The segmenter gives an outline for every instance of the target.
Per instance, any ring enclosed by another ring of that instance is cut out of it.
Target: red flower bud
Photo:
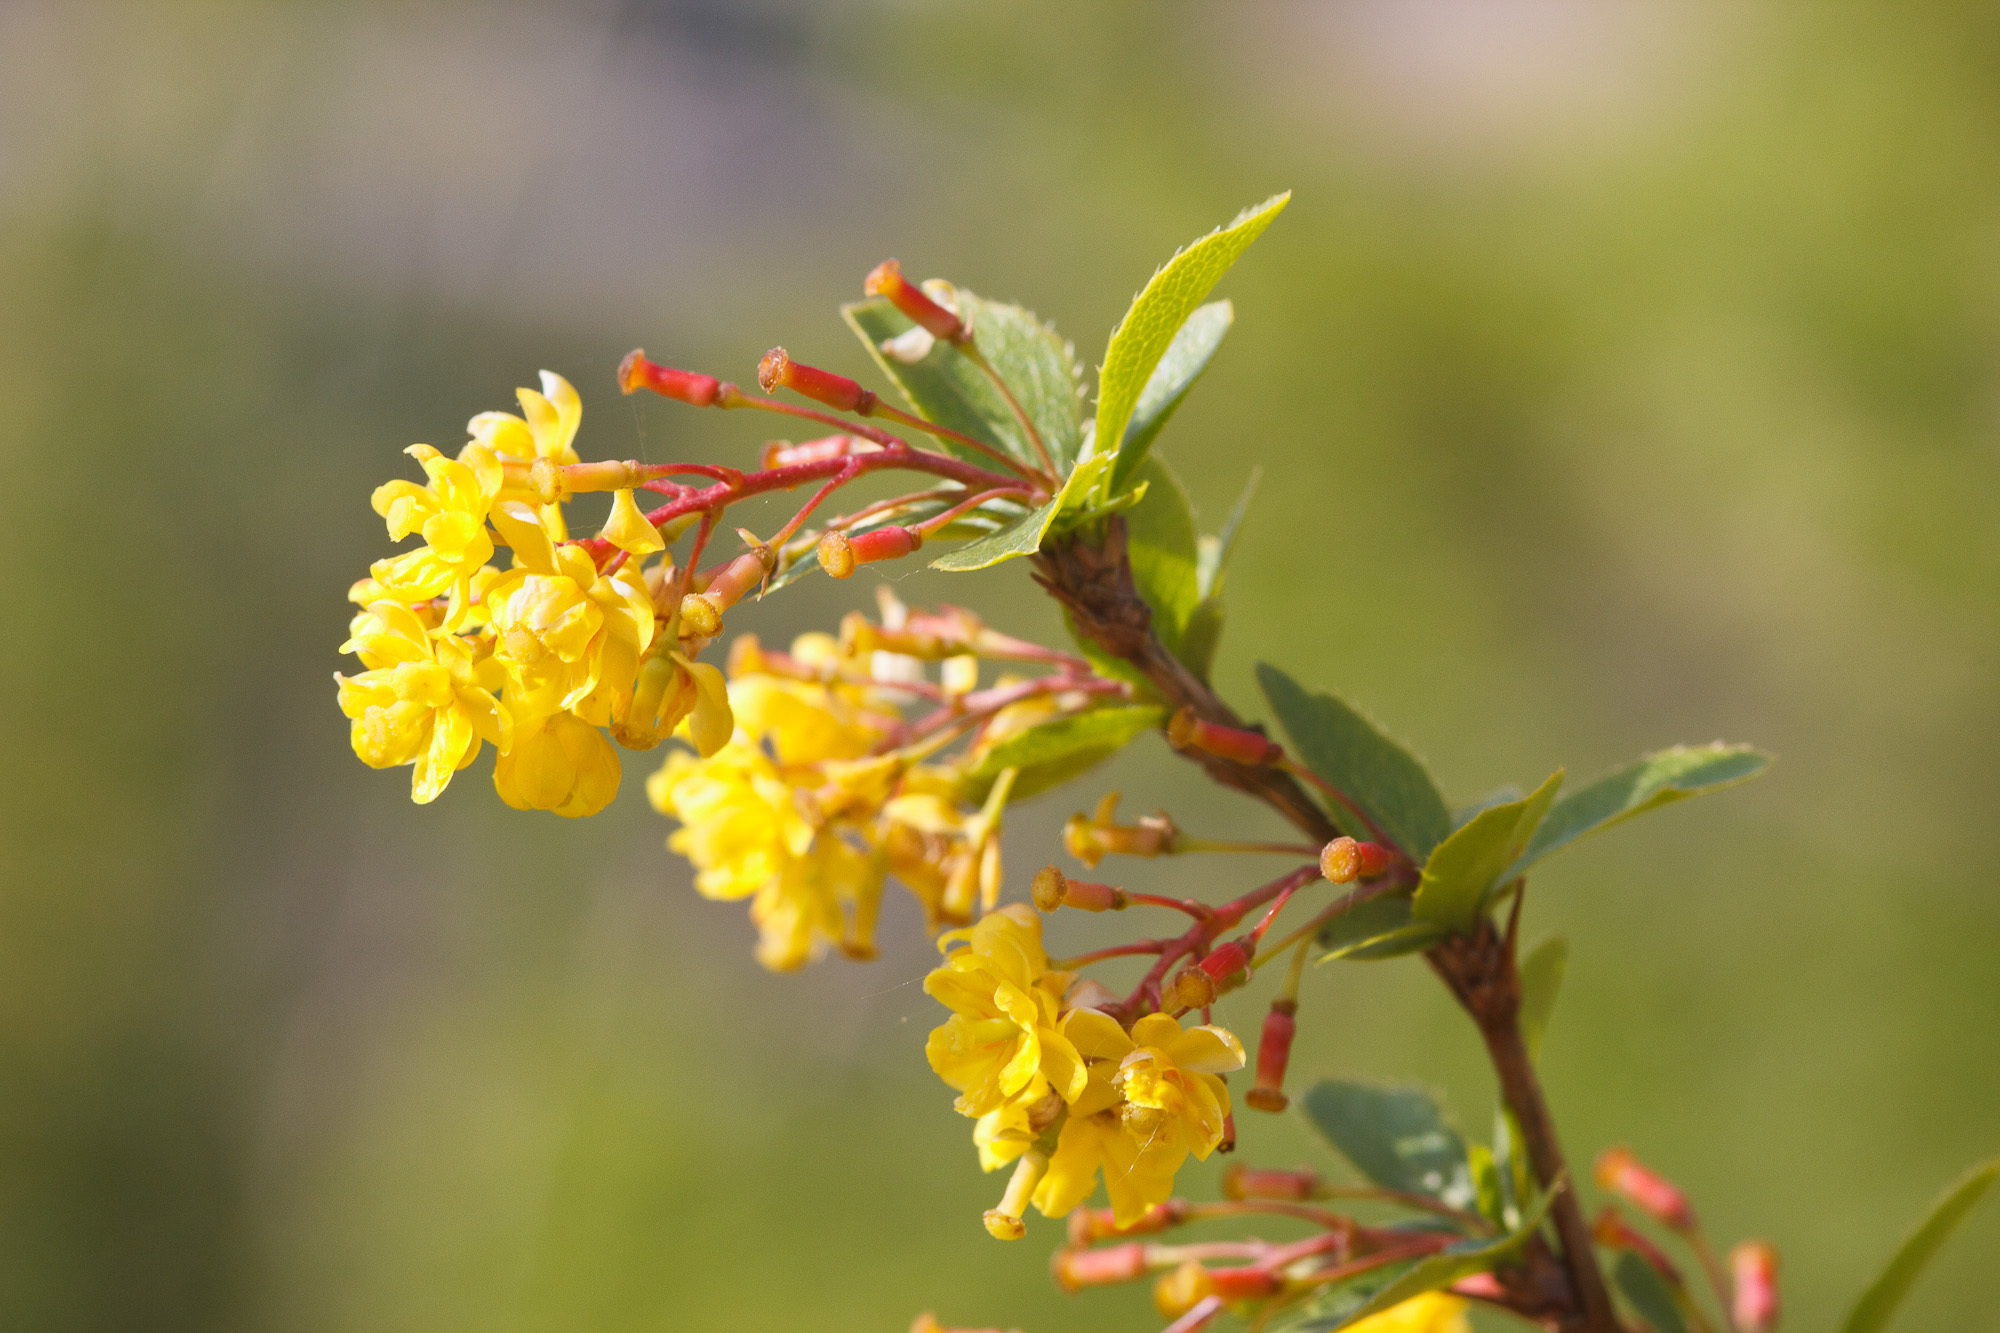
[[[821,537],[816,550],[817,557],[824,570],[832,577],[842,579],[849,577],[859,565],[901,558],[919,549],[923,541],[922,533],[913,527],[888,525],[852,536],[836,531],[829,531]]]
[[[1073,1293],[1086,1287],[1130,1282],[1145,1276],[1148,1271],[1146,1245],[1135,1242],[1096,1250],[1058,1249],[1052,1257],[1051,1264],[1055,1279],[1063,1290]]]
[[[855,381],[833,373],[792,361],[781,346],[770,350],[761,360],[757,380],[766,393],[775,392],[778,387],[789,388],[803,396],[840,411],[866,416],[872,412],[877,396]]]
[[[1288,1099],[1282,1089],[1296,1028],[1295,1017],[1296,1001],[1281,998],[1274,1001],[1264,1021],[1258,1051],[1255,1086],[1246,1094],[1245,1101],[1252,1108],[1271,1113],[1282,1112],[1288,1106]]]
[[[1234,1200],[1255,1199],[1301,1201],[1313,1198],[1321,1179],[1315,1171],[1252,1168],[1232,1164],[1224,1174],[1222,1185],[1225,1196]]]
[[[964,325],[957,315],[935,301],[902,275],[898,261],[891,259],[882,262],[868,276],[864,283],[864,294],[885,298],[904,315],[939,339],[954,343],[964,342],[968,335]]]
[[[1219,946],[1203,957],[1197,966],[1215,982],[1219,990],[1226,990],[1246,979],[1244,975],[1250,963],[1254,946],[1245,941],[1230,941]]]
[[[1184,1200],[1170,1199],[1147,1209],[1138,1219],[1125,1226],[1118,1226],[1114,1209],[1081,1207],[1071,1213],[1068,1224],[1068,1243],[1079,1249],[1114,1236],[1130,1236],[1156,1233],[1184,1223],[1187,1216],[1187,1205]]]
[[[1740,1333],[1767,1333],[1776,1328],[1780,1315],[1780,1303],[1778,1287],[1779,1256],[1773,1247],[1761,1241],[1747,1241],[1735,1247],[1731,1255],[1731,1266],[1733,1291],[1732,1310],[1735,1324]]]
[[[848,435],[835,435],[796,444],[773,440],[765,445],[759,465],[765,470],[816,462],[880,450],[880,445]]]
[[[1175,713],[1168,725],[1168,738],[1176,748],[1200,750],[1244,765],[1259,766],[1275,763],[1283,756],[1283,748],[1257,732],[1227,727],[1200,719],[1191,708],[1184,707]]]
[[[1683,1192],[1644,1165],[1625,1147],[1609,1149],[1598,1158],[1595,1168],[1595,1177],[1600,1187],[1619,1196],[1659,1222],[1677,1231],[1688,1231],[1695,1226],[1695,1213]]]
[[[660,366],[647,359],[643,349],[635,349],[622,360],[618,372],[618,379],[622,392],[628,395],[643,388],[698,407],[714,406],[723,384],[714,377]]]
[[[1343,836],[1330,841],[1322,850],[1320,858],[1321,873],[1327,880],[1337,883],[1345,883],[1382,874],[1388,869],[1394,855],[1381,844],[1361,841]]]
[[[1064,906],[1092,912],[1125,909],[1128,901],[1122,889],[1107,884],[1069,879],[1056,866],[1044,866],[1031,881],[1031,898],[1041,911],[1050,912]]]

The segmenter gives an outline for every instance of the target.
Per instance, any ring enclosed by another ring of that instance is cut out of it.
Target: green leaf
[[[1365,1177],[1384,1188],[1433,1196],[1454,1207],[1470,1207],[1476,1200],[1465,1141],[1446,1122],[1438,1105],[1428,1092],[1409,1086],[1389,1086],[1349,1080],[1325,1080],[1310,1088],[1304,1100],[1305,1115],[1314,1126]]]
[[[1103,455],[1078,464],[1057,496],[1013,524],[947,553],[931,562],[930,568],[948,572],[965,572],[989,567],[1007,560],[1033,554],[1038,550],[1050,527],[1064,510],[1072,508],[1088,494],[1096,478],[1106,470],[1110,460]]]
[[[1362,902],[1333,917],[1320,931],[1317,940],[1326,950],[1319,963],[1343,959],[1358,961],[1386,959],[1420,951],[1444,939],[1450,932],[1428,922],[1415,919],[1408,896],[1388,896]]]
[[[1236,539],[1260,486],[1263,474],[1262,467],[1253,467],[1243,489],[1218,533],[1198,538],[1198,589],[1204,600],[1219,597],[1222,592],[1228,561],[1233,552]]]
[[[1634,1252],[1628,1250],[1620,1254],[1612,1273],[1614,1282],[1636,1313],[1658,1333],[1687,1333],[1687,1326],[1674,1293],[1665,1280],[1651,1265]]]
[[[1244,212],[1227,225],[1189,244],[1153,275],[1112,334],[1099,375],[1096,439],[1120,461],[1110,480],[1112,493],[1122,489],[1143,457],[1148,438],[1127,457],[1125,445],[1127,427],[1154,372],[1186,322],[1233,263],[1289,202],[1289,191]]]
[[[1367,1270],[1341,1281],[1327,1284],[1296,1307],[1281,1314],[1267,1328],[1267,1333],[1320,1333],[1345,1326],[1376,1295],[1409,1271],[1415,1265],[1404,1262]]]
[[[1493,1150],[1482,1144],[1473,1143],[1468,1146],[1468,1160],[1476,1192],[1478,1212],[1496,1225],[1503,1228],[1507,1226],[1508,1203],[1500,1172]]]
[[[1704,746],[1680,746],[1650,754],[1567,795],[1555,805],[1519,862],[1509,870],[1509,877],[1575,841],[1633,816],[1677,801],[1730,787],[1755,778],[1768,768],[1772,757],[1751,747],[1718,743]]]
[[[1876,1333],[1884,1327],[1934,1255],[2000,1175],[2000,1157],[1973,1168],[1942,1194],[1913,1232],[1905,1238],[1885,1268],[1865,1290],[1843,1324],[1841,1333]]]
[[[1538,1060],[1541,1044],[1554,1008],[1567,967],[1569,947],[1565,937],[1556,935],[1542,941],[1528,954],[1519,967],[1519,1022],[1525,1044],[1531,1060]]]
[[[1183,487],[1161,458],[1148,458],[1135,479],[1146,487],[1143,500],[1126,514],[1127,550],[1136,588],[1152,612],[1152,628],[1165,647],[1177,657],[1182,657],[1186,627],[1199,602],[1195,519]]]
[[[992,445],[1030,467],[1041,468],[1040,460],[1004,396],[975,362],[949,343],[933,342],[921,357],[906,362],[884,348],[916,326],[885,300],[875,299],[842,306],[842,314],[913,409],[926,420]],[[1006,382],[1043,437],[1060,470],[1072,467],[1080,451],[1082,406],[1078,386],[1078,369],[1070,346],[1031,313],[1017,306],[987,301],[962,288],[950,294],[973,332],[975,345]],[[990,465],[991,459],[961,444],[939,439],[935,444],[967,460]]]
[[[980,802],[1000,774],[1009,767],[1019,770],[1010,798],[1020,800],[1061,785],[1116,754],[1139,735],[1160,726],[1165,712],[1159,707],[1136,705],[1107,707],[1059,718],[1032,727],[988,750],[966,774],[962,793],[969,801]]]
[[[1521,800],[1525,794],[1517,784],[1507,783],[1464,806],[1454,809],[1452,813],[1453,829],[1461,828],[1477,815],[1486,810],[1505,803]]]
[[[1422,763],[1350,706],[1331,695],[1310,693],[1277,668],[1260,663],[1256,669],[1261,687],[1290,738],[1300,762],[1353,801],[1412,858],[1420,862],[1451,832],[1449,809]],[[1355,828],[1352,814],[1342,806],[1332,810],[1334,822],[1356,838],[1373,837],[1365,827]]]
[[[1532,1236],[1552,1202],[1553,1191],[1545,1191],[1515,1230],[1497,1239],[1463,1242],[1415,1264],[1377,1292],[1338,1323],[1312,1326],[1332,1331],[1393,1307],[1428,1291],[1437,1290],[1474,1275],[1492,1270],[1511,1256]]]
[[[1121,478],[1136,477],[1152,443],[1199,378],[1233,323],[1233,306],[1226,300],[1203,305],[1192,312],[1180,327],[1143,388],[1126,427],[1119,451],[1121,462],[1113,482],[1113,491],[1121,489]]]
[[[1451,834],[1429,854],[1413,901],[1416,916],[1459,931],[1469,930],[1478,919],[1491,890],[1503,872],[1520,857],[1548,813],[1564,776],[1560,769],[1527,797],[1484,809]]]

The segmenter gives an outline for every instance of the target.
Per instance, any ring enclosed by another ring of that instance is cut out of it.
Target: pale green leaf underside
[[[1453,930],[1468,930],[1477,919],[1498,877],[1522,854],[1549,811],[1564,776],[1560,770],[1527,797],[1485,808],[1451,834],[1428,855],[1414,902],[1415,915]]]
[[[1680,746],[1650,754],[1566,795],[1554,806],[1519,862],[1509,870],[1510,877],[1567,845],[1631,817],[1677,801],[1730,787],[1757,777],[1768,768],[1772,757],[1751,747],[1718,743],[1704,746]]]
[[[1303,1101],[1306,1118],[1367,1179],[1386,1188],[1435,1197],[1454,1207],[1466,1207],[1476,1199],[1464,1139],[1446,1122],[1436,1101],[1420,1087],[1382,1085],[1351,1080],[1325,1080],[1310,1088]]]
[[[983,755],[966,776],[964,795],[974,802],[982,801],[994,780],[1008,767],[1019,770],[1010,798],[1023,799],[1067,782],[1117,753],[1138,736],[1161,725],[1164,710],[1150,705],[1106,707],[1042,723],[1001,743]]]
[[[1197,307],[1180,327],[1141,391],[1124,432],[1110,486],[1114,495],[1136,477],[1157,436],[1196,383],[1233,323],[1233,306],[1226,299]]]
[[[1152,276],[1112,334],[1099,375],[1096,438],[1104,448],[1115,442],[1122,453],[1126,428],[1149,381],[1179,330],[1235,261],[1288,203],[1289,191],[1244,212],[1227,225],[1188,245]],[[1112,485],[1119,486],[1131,469],[1121,462]]]
[[[1186,628],[1200,601],[1197,572],[1197,548],[1195,518],[1183,487],[1161,458],[1147,458],[1134,477],[1147,488],[1140,502],[1126,513],[1127,549],[1135,586],[1152,613],[1151,626],[1163,645],[1177,657],[1182,657]]]
[[[1328,694],[1310,693],[1277,668],[1260,663],[1256,669],[1261,687],[1293,745],[1295,756],[1316,774],[1351,799],[1413,859],[1421,862],[1452,832],[1449,810],[1421,761],[1344,702]],[[1352,813],[1335,807],[1332,819],[1343,831],[1361,839],[1372,836],[1365,827],[1355,828]]]
[[[1842,1333],[1880,1333],[1927,1265],[2000,1174],[2000,1157],[1971,1169],[1940,1196],[1917,1227],[1905,1238],[1885,1267],[1860,1297],[1842,1326]]]
[[[1519,964],[1519,1019],[1523,1040],[1531,1059],[1538,1059],[1542,1043],[1557,1000],[1567,967],[1569,948],[1566,938],[1556,935],[1542,941]]]
[[[1526,1210],[1520,1226],[1503,1236],[1487,1241],[1467,1241],[1418,1262],[1335,1323],[1304,1325],[1300,1327],[1332,1332],[1430,1291],[1438,1290],[1476,1274],[1492,1270],[1527,1242],[1546,1215],[1553,1198],[1553,1191],[1544,1191],[1532,1206]]]
[[[1031,312],[1019,306],[988,301],[961,290],[957,293],[959,312],[972,328],[976,347],[1006,383],[1041,436],[1060,474],[1075,464],[1081,449],[1083,408],[1080,387],[1080,372],[1069,344]],[[1007,429],[1019,438],[1018,422],[1005,406]],[[1029,443],[1023,442],[1028,458],[1040,464]]]

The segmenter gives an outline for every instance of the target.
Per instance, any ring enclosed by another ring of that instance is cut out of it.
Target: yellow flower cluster
[[[895,692],[874,680],[875,656],[821,633],[795,639],[780,672],[751,635],[740,636],[732,653],[727,698],[736,728],[729,741],[698,756],[677,750],[647,782],[654,807],[682,824],[667,843],[696,866],[696,888],[711,899],[750,899],[759,961],[776,971],[798,968],[832,945],[854,958],[873,957],[876,921],[886,877],[892,874],[919,899],[932,929],[969,920],[979,902],[990,905],[1000,885],[999,828],[1006,790],[999,784],[982,809],[960,804],[964,766],[921,762],[924,747],[894,748],[901,717]],[[919,666],[906,660],[889,666],[893,675]]]
[[[420,535],[422,545],[377,562],[349,594],[362,608],[341,651],[357,654],[365,671],[336,678],[355,753],[374,768],[413,764],[412,799],[429,803],[487,742],[499,751],[494,784],[508,805],[574,817],[595,814],[613,798],[620,780],[620,761],[604,730],[627,748],[649,749],[684,722],[704,753],[718,749],[734,730],[720,671],[691,659],[701,641],[677,634],[666,561],[646,571],[642,563],[666,544],[638,512],[631,490],[618,490],[603,537],[619,560],[602,563],[568,538],[559,468],[579,461],[573,444],[582,415],[578,395],[563,378],[543,371],[541,391],[518,390],[522,414],[482,413],[467,425],[471,438],[454,460],[425,444],[410,447],[428,481],[394,480],[378,488],[371,499],[394,541]],[[500,544],[512,549],[511,569],[489,564]]]
[[[975,926],[941,937],[948,958],[925,981],[925,990],[953,1012],[930,1036],[926,1054],[941,1079],[960,1092],[955,1109],[979,1119],[973,1135],[985,1170],[1021,1160],[1003,1203],[987,1215],[988,1229],[1004,1239],[1022,1235],[1021,1213],[1029,1202],[1049,1217],[1063,1216],[1093,1193],[1100,1171],[1118,1225],[1128,1225],[1171,1195],[1174,1176],[1190,1154],[1205,1159],[1221,1142],[1230,1099],[1218,1075],[1243,1067],[1245,1054],[1236,1036],[1214,1025],[1185,1028],[1169,1014],[1149,1014],[1126,1029],[1100,1009],[1070,1003],[1084,996],[1071,974],[1049,970],[1038,917],[1025,905],[1013,904],[985,915]]]

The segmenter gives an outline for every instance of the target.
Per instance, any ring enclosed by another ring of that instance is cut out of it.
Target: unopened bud
[[[1205,955],[1197,966],[1214,981],[1220,990],[1227,991],[1245,980],[1255,946],[1246,940],[1226,942]]]
[[[1133,1281],[1145,1276],[1149,1269],[1145,1245],[1136,1242],[1094,1250],[1060,1248],[1052,1257],[1052,1268],[1056,1283],[1067,1292],[1073,1293],[1087,1287],[1110,1285]]]
[[[723,384],[714,377],[657,365],[646,358],[643,349],[635,349],[622,360],[618,372],[618,381],[623,392],[628,395],[643,388],[698,407],[714,406]]]
[[[958,316],[931,298],[902,274],[898,261],[891,259],[882,262],[868,276],[864,284],[864,294],[885,298],[905,316],[937,338],[954,343],[964,342],[968,334]]]
[[[783,347],[776,347],[767,352],[760,362],[757,381],[767,394],[781,387],[789,388],[802,396],[840,411],[866,416],[873,411],[877,396],[852,379],[791,360]]]
[[[1128,1236],[1158,1233],[1182,1224],[1187,1220],[1187,1203],[1176,1198],[1154,1205],[1128,1224],[1119,1226],[1115,1209],[1080,1207],[1071,1213],[1068,1224],[1068,1241],[1071,1246],[1081,1248],[1114,1236]]]
[[[1775,1248],[1762,1241],[1746,1241],[1735,1247],[1731,1254],[1732,1312],[1738,1333],[1767,1333],[1776,1328],[1780,1315],[1780,1302],[1778,1285],[1779,1257]]]
[[[765,444],[759,465],[765,470],[811,463],[850,456],[854,454],[878,451],[881,446],[849,435],[836,435],[794,444],[779,439]]]
[[[1168,1007],[1189,1010],[1206,1008],[1214,1003],[1220,993],[1212,978],[1198,968],[1190,967],[1176,974],[1163,998]]]
[[[1322,850],[1319,863],[1322,875],[1328,880],[1337,883],[1345,883],[1382,874],[1389,868],[1394,856],[1387,848],[1378,843],[1358,841],[1350,837],[1342,836],[1329,841]]]
[[[712,602],[702,595],[688,594],[682,598],[680,606],[680,620],[683,631],[696,637],[711,638],[720,632],[722,625],[721,618]]]
[[[1107,884],[1069,879],[1056,866],[1044,866],[1036,873],[1031,883],[1031,896],[1037,907],[1044,912],[1051,912],[1065,906],[1091,912],[1122,910],[1127,906],[1126,896],[1121,888]]]
[[[1283,756],[1283,748],[1257,732],[1224,726],[1201,719],[1187,706],[1174,713],[1168,725],[1168,739],[1177,748],[1198,750],[1245,765],[1260,766],[1275,763]]]
[[[847,578],[860,565],[901,558],[921,549],[923,534],[914,527],[887,525],[854,536],[831,530],[821,537],[817,549],[818,560],[827,573],[836,578]]]
[[[1595,1178],[1600,1187],[1619,1196],[1657,1221],[1677,1231],[1688,1231],[1695,1226],[1695,1213],[1685,1194],[1675,1186],[1643,1164],[1625,1147],[1609,1149],[1599,1157],[1595,1166]]]
[[[1225,1197],[1236,1200],[1252,1199],[1302,1201],[1313,1198],[1320,1183],[1319,1173],[1309,1170],[1260,1169],[1232,1164],[1224,1174],[1222,1186]]]
[[[1216,1153],[1230,1154],[1235,1151],[1237,1144],[1237,1137],[1233,1111],[1225,1112],[1221,1136],[1215,1148]]]
[[[1296,1001],[1279,997],[1273,1004],[1263,1023],[1258,1050],[1255,1086],[1244,1097],[1251,1108],[1271,1113],[1283,1112],[1289,1104],[1283,1086],[1296,1027],[1295,1017]]]
[[[735,605],[742,597],[761,584],[770,572],[765,553],[751,552],[736,557],[708,580],[702,594],[718,614]]]
[[[1178,1318],[1215,1293],[1215,1286],[1206,1267],[1197,1261],[1190,1259],[1160,1278],[1154,1288],[1154,1303],[1160,1314],[1170,1319]]]

